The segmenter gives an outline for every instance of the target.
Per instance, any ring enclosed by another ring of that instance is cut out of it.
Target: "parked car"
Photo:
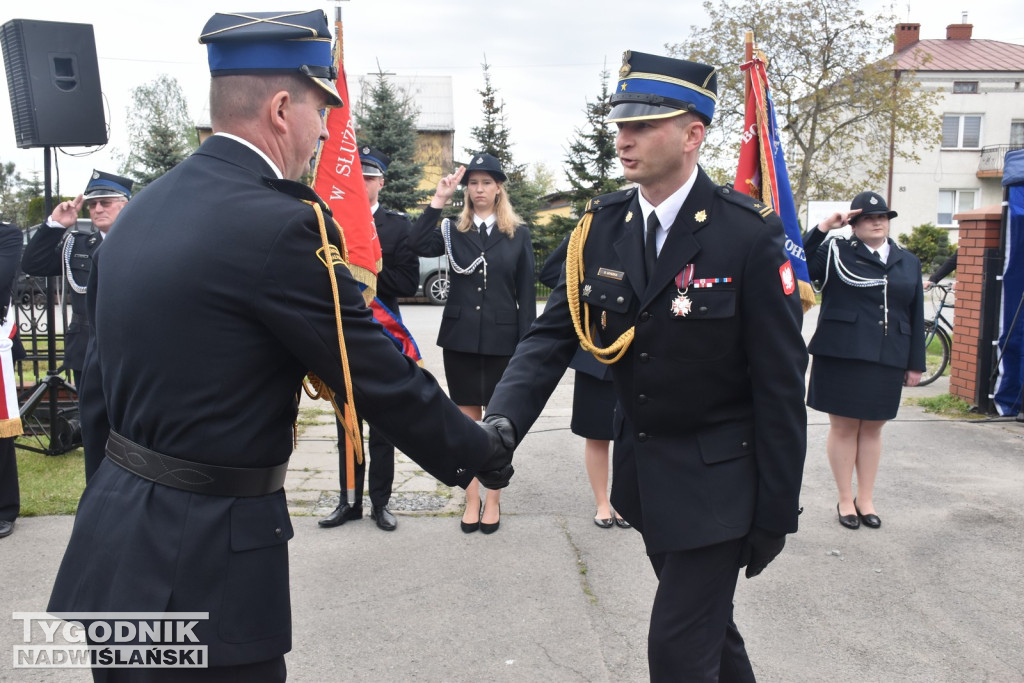
[[[447,299],[449,289],[448,266],[447,256],[437,257],[420,257],[419,262],[419,287],[417,296],[426,298],[429,303],[436,305],[444,305]]]

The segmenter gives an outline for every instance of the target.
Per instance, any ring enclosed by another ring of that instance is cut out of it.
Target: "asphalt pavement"
[[[593,502],[583,465],[583,441],[569,432],[573,375],[569,371],[515,456],[516,477],[503,495],[501,529],[493,535],[460,533],[462,491],[442,486],[400,455],[393,504],[400,523],[394,532],[381,532],[369,518],[322,530],[315,522],[337,503],[337,455],[332,418],[323,408],[304,405],[301,434],[286,486],[296,534],[290,545],[294,650],[285,658],[292,681],[610,681],[647,681],[646,632],[656,581],[636,531],[595,527]],[[949,420],[906,404],[884,431],[883,458],[875,494],[882,529],[846,530],[837,523],[835,488],[825,455],[827,416],[810,410],[800,532],[789,538],[785,552],[757,578],[738,581],[734,614],[760,681],[1024,681],[1024,514],[1024,424],[1009,420]],[[0,614],[43,611],[73,522],[71,517],[20,518],[12,536],[0,541]],[[0,618],[0,681],[88,681],[86,671],[12,669],[12,646],[21,642],[21,622]],[[441,307],[406,304],[402,312],[423,353],[427,369],[443,382],[441,355],[435,344]],[[904,390],[904,399],[947,393],[946,379],[928,387]],[[814,310],[805,320],[805,338],[814,330]]]

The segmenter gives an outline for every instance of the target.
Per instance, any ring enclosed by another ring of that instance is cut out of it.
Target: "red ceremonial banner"
[[[352,274],[363,287],[364,298],[369,306],[375,295],[377,274],[381,267],[381,249],[371,214],[360,162],[345,73],[339,61],[336,46],[335,58],[339,68],[339,77],[336,84],[344,105],[326,110],[329,139],[321,145],[316,158],[313,189],[329,206],[344,235]]]

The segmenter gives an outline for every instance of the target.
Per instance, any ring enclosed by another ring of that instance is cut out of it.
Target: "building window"
[[[978,91],[978,81],[954,81],[952,93],[957,94],[976,94]]]
[[[1011,147],[1019,148],[1024,147],[1024,121],[1011,121],[1010,143]]]
[[[969,189],[960,190],[940,190],[938,200],[937,226],[957,226],[957,222],[952,217],[957,214],[975,209],[978,190]]]
[[[981,115],[949,114],[943,116],[942,131],[942,140],[941,147],[945,149],[978,149],[980,145]]]

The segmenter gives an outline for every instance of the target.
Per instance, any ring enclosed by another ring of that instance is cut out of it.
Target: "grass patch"
[[[930,397],[925,397],[916,399],[916,404],[924,408],[928,412],[950,417],[982,418],[983,416],[971,412],[971,405],[966,401],[947,393],[938,396]]]
[[[21,505],[21,517],[75,514],[85,484],[84,461],[83,451],[79,449],[57,456],[50,456],[20,449],[16,449]]]

